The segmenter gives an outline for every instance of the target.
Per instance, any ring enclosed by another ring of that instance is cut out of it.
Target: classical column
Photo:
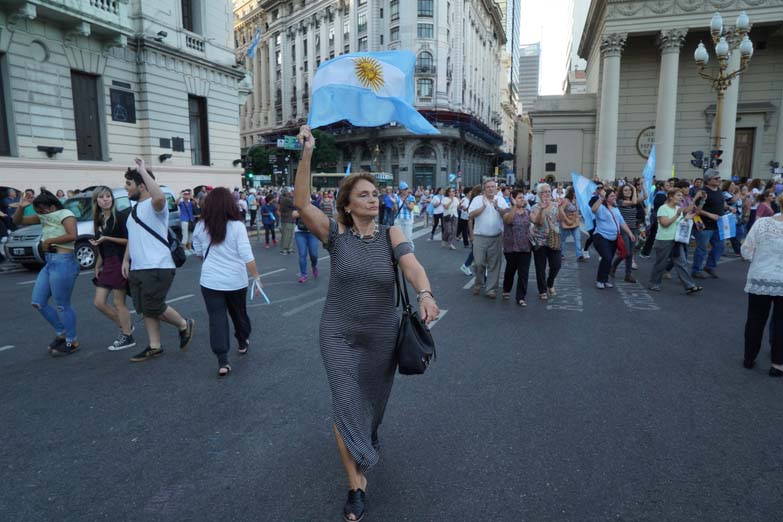
[[[261,113],[259,116],[259,126],[263,126],[267,123],[265,121],[268,117],[270,102],[270,94],[269,89],[270,83],[269,79],[270,75],[269,68],[269,63],[268,42],[263,42],[257,50],[257,55],[259,58],[261,66],[261,74],[257,81],[257,86],[261,91]]]
[[[777,116],[777,125],[776,142],[775,155],[773,160],[779,162],[783,167],[783,90],[782,88],[778,105]]]
[[[601,88],[600,114],[597,159],[597,174],[601,180],[616,178],[616,162],[618,131],[619,99],[619,90],[621,55],[627,36],[624,32],[602,35],[601,49],[603,64],[603,70]]]
[[[344,32],[343,28],[344,22],[343,16],[344,14],[342,8],[338,6],[336,10],[334,26],[335,30],[335,56],[343,55],[344,39]]]
[[[292,105],[291,101],[292,91],[291,79],[293,59],[290,52],[290,44],[293,39],[295,30],[294,28],[289,28],[281,33],[281,52],[282,58],[281,71],[282,99],[283,125],[287,124],[288,121],[292,119]]]
[[[256,128],[260,125],[261,115],[261,111],[263,110],[262,99],[262,92],[261,85],[263,81],[262,68],[262,48],[260,44],[256,46],[253,61],[253,103],[254,107],[252,117],[252,128]]]
[[[307,51],[307,58],[308,64],[307,71],[305,72],[307,80],[307,87],[306,91],[310,90],[312,86],[313,77],[316,66],[315,27],[315,23],[310,23],[308,26]],[[308,92],[303,92],[303,97],[309,97],[310,93]]]
[[[730,179],[732,175],[734,145],[735,139],[738,98],[741,75],[737,75],[733,80],[724,95],[720,129],[716,129],[717,135],[721,138],[722,162],[718,168],[723,179]],[[739,43],[739,35],[733,32],[733,28],[728,27],[726,32],[733,35],[728,39],[731,51],[728,64],[728,71],[733,71],[739,69],[741,56],[739,49],[734,47]]]
[[[662,54],[659,80],[655,136],[656,154],[656,164],[655,173],[656,179],[667,179],[670,175],[673,162],[678,81],[679,54],[687,33],[686,29],[663,30],[658,36],[657,42]]]
[[[329,50],[328,31],[328,27],[329,19],[327,11],[323,11],[321,14],[320,23],[320,58],[322,63],[329,60]]]
[[[357,11],[358,9],[357,0],[349,0],[350,6],[348,15],[349,17],[349,51],[352,53],[357,52],[358,48],[358,15]]]
[[[276,91],[276,55],[274,35],[271,35],[268,39],[268,44],[267,48],[268,52],[268,59],[267,63],[268,73],[267,79],[268,83],[268,91],[269,95],[268,99],[267,114],[269,128],[276,126],[276,104],[277,100]]]
[[[294,116],[295,119],[300,117],[304,114],[303,107],[303,88],[305,71],[303,66],[304,52],[303,39],[302,35],[306,28],[301,26],[296,29],[295,44],[295,61],[296,67],[295,71],[296,101],[296,113]]]

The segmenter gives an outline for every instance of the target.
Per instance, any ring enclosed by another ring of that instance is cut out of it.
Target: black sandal
[[[344,520],[347,522],[360,522],[364,517],[366,513],[365,506],[365,492],[361,489],[357,489],[355,490],[350,490],[348,494],[348,498],[344,507]],[[355,518],[348,518],[352,514]]]
[[[703,287],[699,286],[695,286],[686,290],[686,294],[689,295],[697,293],[702,291],[703,289]]]
[[[221,366],[218,371],[218,378],[222,378],[226,377],[231,373],[232,369],[230,365],[226,363],[226,365]],[[224,374],[222,370],[226,370]]]

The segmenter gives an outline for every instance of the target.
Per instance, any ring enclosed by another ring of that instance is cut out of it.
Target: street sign
[[[300,150],[300,144],[296,136],[285,136],[282,138],[277,139],[277,148],[280,148],[288,150]]]

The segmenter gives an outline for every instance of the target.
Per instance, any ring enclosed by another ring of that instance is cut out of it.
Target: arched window
[[[417,81],[417,97],[431,98],[433,95],[433,80],[426,78],[418,78]]]
[[[429,72],[433,71],[434,67],[433,57],[431,53],[427,51],[424,51],[419,54],[418,59],[418,72]]]
[[[414,152],[414,159],[418,159],[435,160],[436,156],[435,150],[429,146],[424,145],[417,148]]]

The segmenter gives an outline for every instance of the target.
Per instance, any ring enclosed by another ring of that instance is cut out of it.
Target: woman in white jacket
[[[247,272],[251,275],[250,281],[258,283],[252,290],[260,294],[260,280],[244,222],[232,194],[226,188],[220,187],[210,192],[205,200],[200,220],[193,234],[193,245],[195,253],[203,259],[200,281],[201,291],[208,311],[211,347],[218,360],[218,377],[225,377],[232,371],[227,357],[230,343],[227,313],[232,321],[240,355],[246,354],[250,345],[251,326],[246,307],[248,284]]]

